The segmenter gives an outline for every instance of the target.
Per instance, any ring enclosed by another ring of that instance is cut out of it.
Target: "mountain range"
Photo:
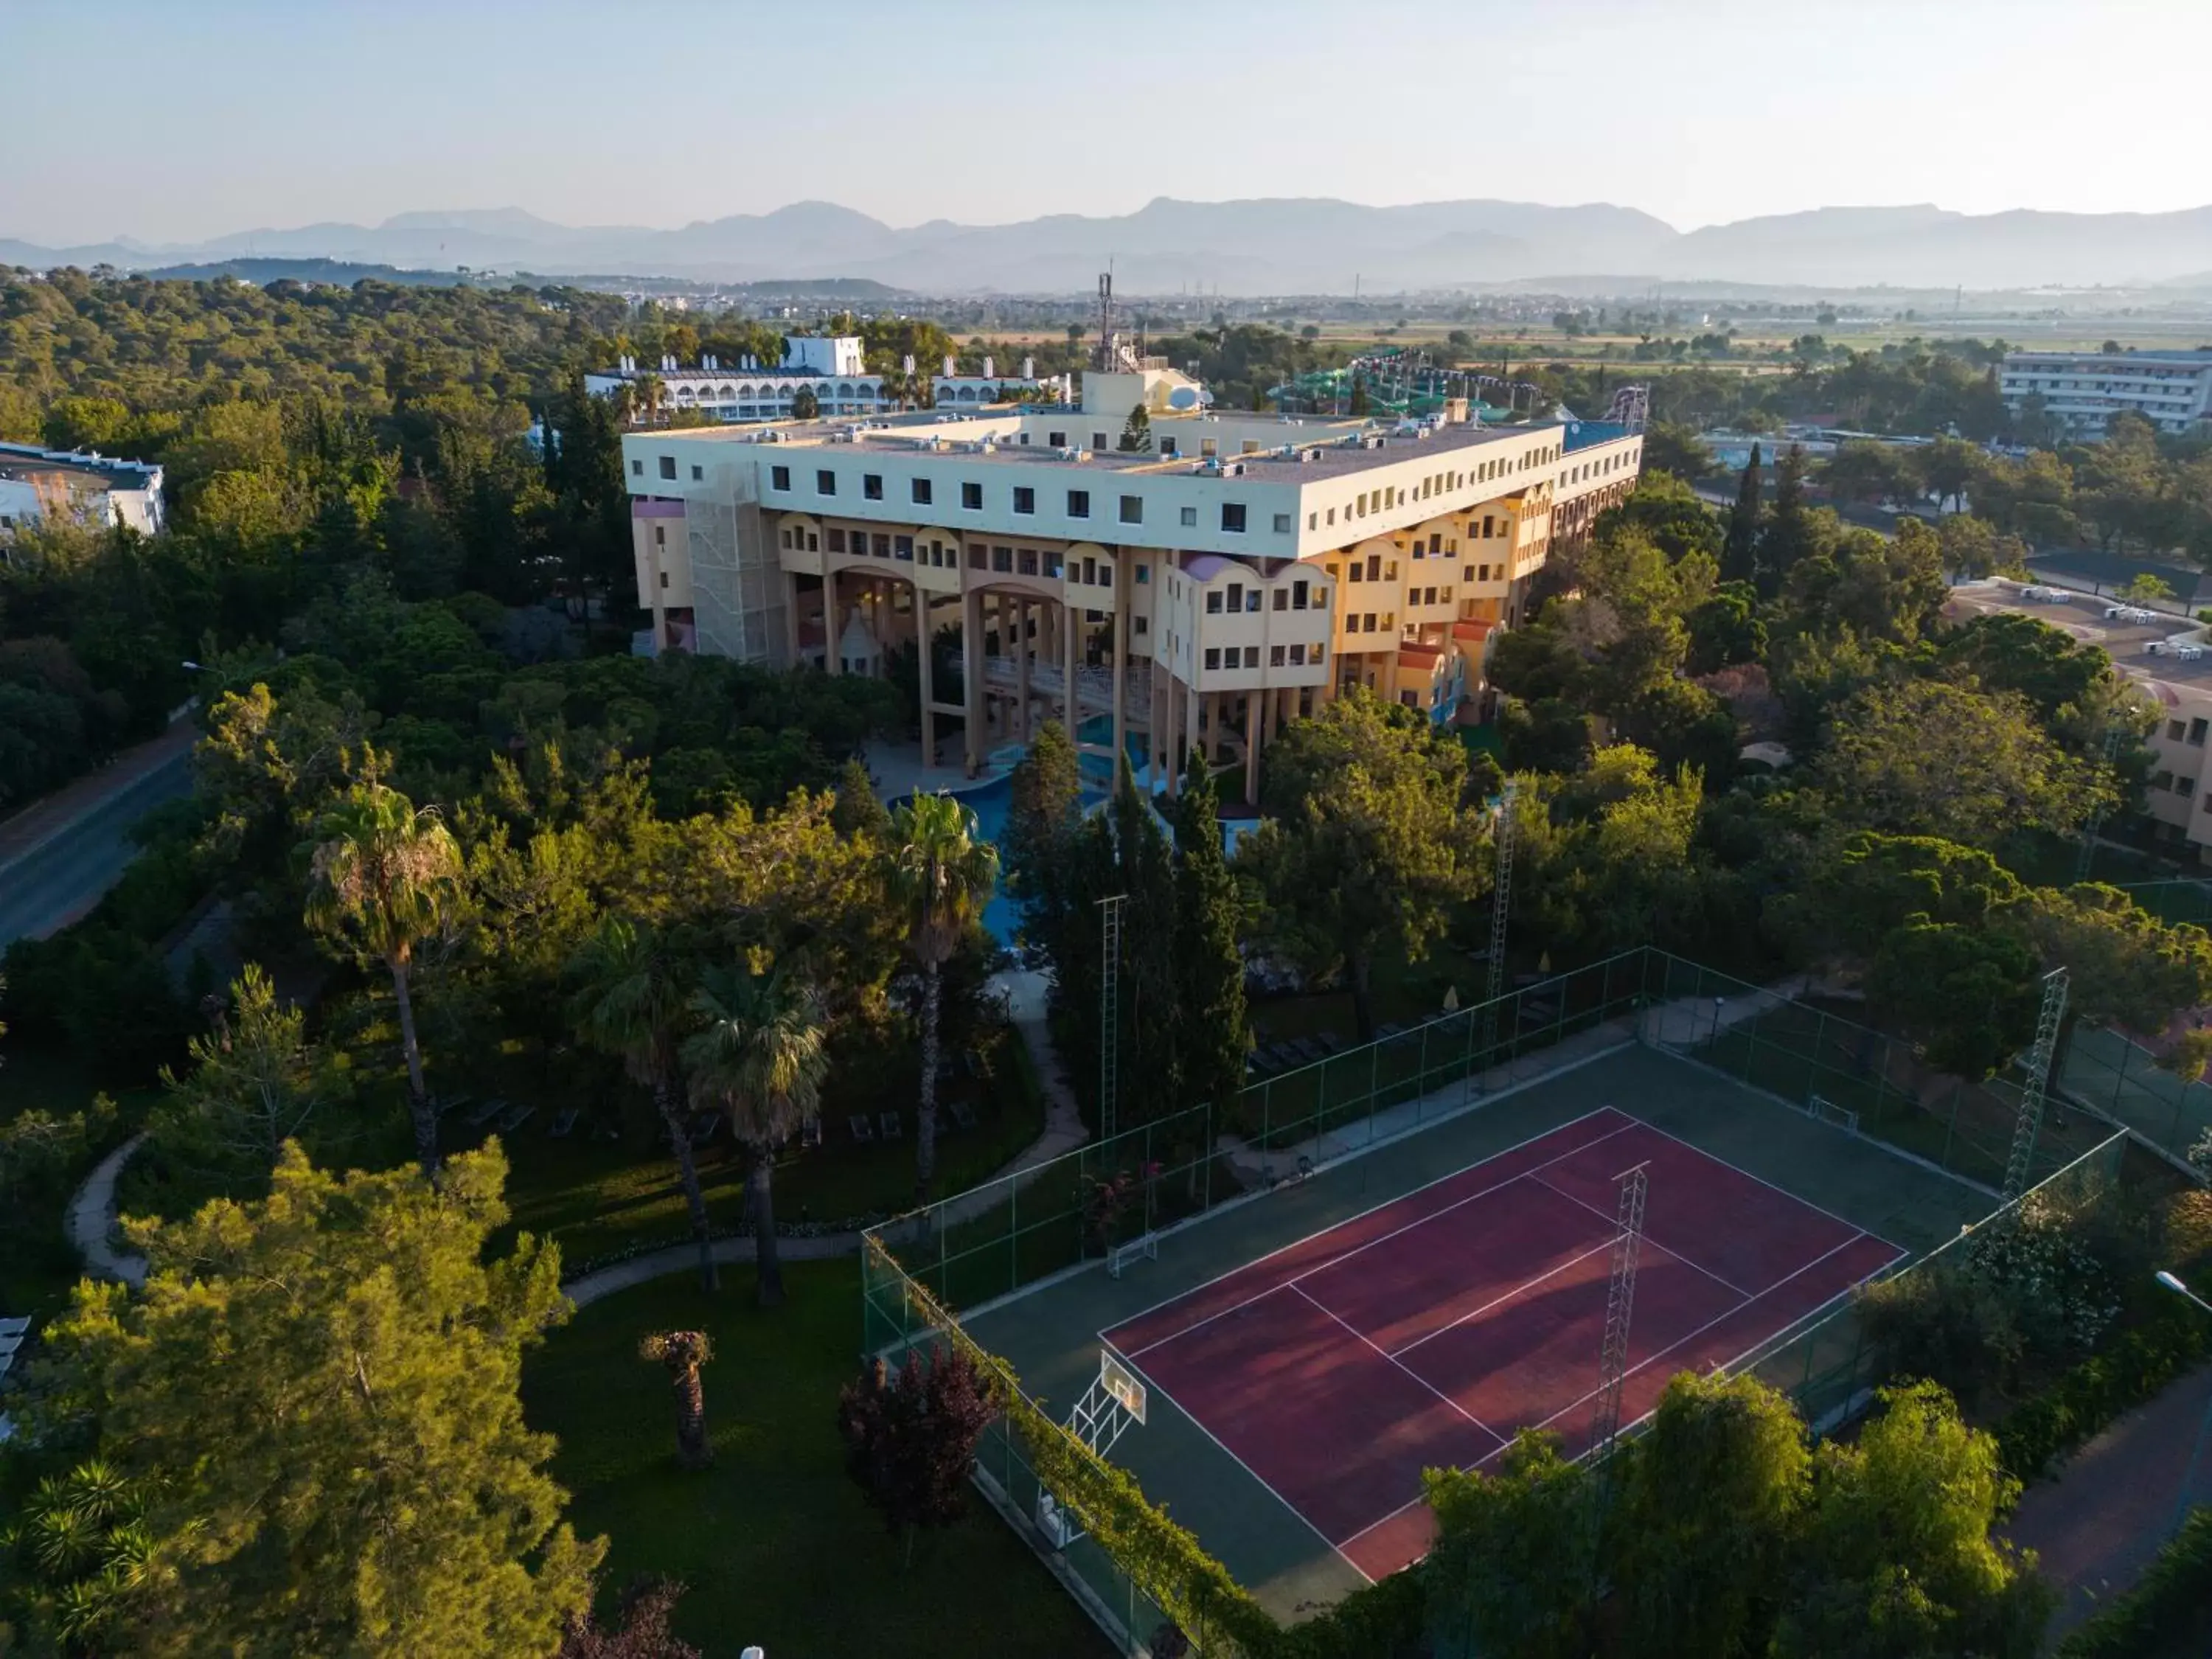
[[[1087,289],[1111,261],[1120,290],[1138,295],[1212,289],[1226,294],[1395,292],[1608,275],[1626,292],[1656,281],[1987,289],[2202,283],[2212,265],[2212,206],[2160,214],[1959,213],[1929,205],[1820,209],[1681,231],[1644,212],[1605,204],[1559,207],[1484,199],[1376,208],[1334,199],[1279,198],[1200,204],[1160,197],[1131,215],[1097,217],[1061,214],[993,227],[934,221],[900,228],[835,204],[803,201],[771,212],[695,222],[680,228],[561,225],[515,208],[400,214],[372,227],[339,222],[240,232],[200,243],[156,246],[125,238],[106,244],[51,249],[0,236],[0,264],[150,268],[248,258],[319,258],[413,269],[489,269],[737,282],[837,276],[873,279],[913,293],[1054,293]]]

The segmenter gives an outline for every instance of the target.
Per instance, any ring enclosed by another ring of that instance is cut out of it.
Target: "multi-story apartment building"
[[[0,544],[5,544],[20,529],[50,522],[120,525],[151,535],[162,528],[162,470],[159,465],[112,459],[79,451],[54,451],[31,445],[0,443]]]
[[[2181,617],[2119,605],[2112,600],[2003,578],[1960,585],[1954,589],[1945,613],[1955,620],[1996,611],[2028,615],[2051,624],[2077,641],[2099,645],[2155,708],[2157,719],[2145,742],[2155,758],[2143,807],[2160,840],[2193,847],[2201,862],[2212,863],[2212,764],[2208,764],[2208,737],[2212,737],[2212,649],[2204,627]]]
[[[957,702],[935,683],[932,651],[919,651],[925,755],[945,720],[959,718],[971,775],[1000,745],[1024,743],[1043,718],[1061,718],[1087,751],[1163,762],[1164,783],[1188,747],[1244,762],[1249,793],[1264,745],[1283,724],[1356,684],[1447,721],[1479,693],[1490,636],[1513,622],[1563,520],[1579,526],[1634,486],[1641,435],[1596,423],[1479,428],[1458,407],[1422,423],[1200,412],[1199,389],[1175,371],[1139,363],[1085,374],[1081,406],[1030,407],[966,416],[944,409],[886,422],[639,432],[623,440],[633,506],[639,593],[661,646],[843,672],[879,672],[887,653],[958,628],[963,671]],[[1128,416],[1142,404],[1150,431],[1136,439]]]
[[[884,377],[867,372],[859,337],[786,337],[781,362],[770,367],[750,357],[727,367],[710,355],[688,368],[665,356],[656,366],[641,368],[635,358],[622,357],[614,369],[585,375],[586,391],[605,397],[649,378],[657,382],[662,412],[694,411],[725,423],[754,423],[791,420],[793,400],[803,388],[812,390],[821,417],[873,417],[897,409],[899,398],[884,388]],[[949,356],[931,387],[939,406],[964,406],[994,403],[1052,389],[1035,378],[1026,360],[1020,376],[995,374],[993,359],[985,358],[981,375],[961,376]]]
[[[2112,416],[2125,410],[2141,415],[2161,433],[2184,435],[2212,417],[2212,348],[2195,350],[2141,350],[2119,353],[2017,352],[2007,355],[1999,386],[2008,409],[2017,417],[2032,397],[2039,398],[2045,413],[2069,433],[2083,437],[2101,437]]]

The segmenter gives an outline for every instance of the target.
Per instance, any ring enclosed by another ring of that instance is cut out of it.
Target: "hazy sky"
[[[1932,202],[1959,210],[2160,210],[2212,203],[2212,109],[2198,76],[2212,50],[2212,0],[1120,0],[1115,4],[618,0],[0,0],[0,73],[11,107],[0,126],[0,233],[52,245],[129,235],[164,241],[329,219],[372,223],[403,210],[519,206],[562,222],[672,225],[816,198],[900,223],[1132,211],[1153,197],[1334,196],[1377,204],[1464,198],[1625,204],[1681,226],[1824,205]]]

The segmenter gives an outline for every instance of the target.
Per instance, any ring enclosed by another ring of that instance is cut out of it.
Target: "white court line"
[[[1239,1311],[1284,1288],[1294,1288],[1304,1279],[1348,1261],[1357,1255],[1443,1216],[1477,1200],[1492,1195],[1535,1172],[1588,1149],[1626,1131],[1637,1121],[1632,1118],[1623,1124],[1621,1127],[1570,1150],[1534,1166],[1531,1170],[1519,1171],[1504,1180],[1466,1195],[1364,1243],[1337,1255],[1237,1303],[1218,1311],[1133,1351],[1136,1354],[1148,1352],[1190,1334],[1221,1318]],[[1335,1231],[1389,1206],[1386,1202],[1334,1224],[1323,1231]],[[1516,1150],[1517,1146],[1493,1155],[1491,1158],[1483,1160],[1484,1164],[1494,1162]],[[1138,1315],[1135,1319],[1121,1322],[1112,1328],[1120,1329],[1143,1318],[1146,1315]],[[1179,1296],[1158,1305],[1165,1306],[1184,1298]],[[1193,1295],[1206,1286],[1200,1285],[1183,1295]],[[1245,1264],[1248,1267],[1268,1258],[1255,1258],[1255,1263]],[[1531,1137],[1531,1141],[1540,1140],[1546,1136]],[[1480,1169],[1482,1164],[1466,1166],[1469,1169]],[[1454,1176],[1468,1172],[1464,1170],[1453,1172]],[[1449,1176],[1440,1179],[1448,1181],[1454,1176]],[[1569,1127],[1572,1125],[1561,1125],[1559,1128]],[[1611,1111],[1612,1108],[1603,1108],[1600,1110]],[[1316,1235],[1310,1234],[1305,1237],[1310,1239]],[[1585,1117],[1597,1115],[1594,1114],[1585,1114]],[[1559,1133],[1556,1129],[1547,1133]],[[1522,1146],[1532,1142],[1522,1142]],[[1430,1186],[1439,1184],[1431,1182]],[[1573,1121],[1579,1122],[1584,1120],[1579,1119]],[[1304,1239],[1293,1243],[1304,1243]],[[1394,1200],[1388,1202],[1396,1202],[1401,1200]],[[1286,1249],[1295,1246],[1282,1247]],[[1225,1274],[1220,1278],[1231,1277]]]
[[[1744,1299],[1752,1299],[1755,1293],[1746,1291],[1701,1266],[1680,1251],[1663,1243],[1647,1231],[1642,1237],[1664,1253]],[[1605,1211],[1543,1179],[1540,1175],[1532,1174],[1531,1178],[1539,1185],[1618,1227],[1618,1215],[1608,1216]]]
[[[1504,1437],[1417,1374],[1308,1293],[1294,1285],[1288,1288],[1415,1382],[1499,1443],[1501,1449],[1507,1443]]]
[[[1851,1230],[1854,1234],[1874,1237],[1894,1249],[1901,1249],[1888,1240],[1869,1231],[1848,1218],[1802,1198],[1785,1188],[1656,1125],[1646,1122],[1644,1126],[1664,1138],[1685,1147],[1701,1158],[1729,1170]],[[1950,1172],[1940,1171],[1948,1176]]]
[[[1540,1274],[1525,1280],[1495,1298],[1446,1325],[1418,1338],[1391,1354],[1394,1359],[1468,1322],[1477,1318],[1589,1257],[1611,1250],[1617,1241],[1610,1238]]]
[[[1336,1553],[1364,1580],[1371,1584],[1376,1581],[1339,1548],[1304,1511],[1282,1495],[1215,1435],[1199,1418],[1179,1404],[1171,1395],[1158,1387],[1127,1355],[1120,1355],[1121,1362],[1145,1378],[1148,1390],[1164,1401],[1241,1468],[1250,1479],[1303,1523],[1328,1548]],[[1112,1344],[1102,1344],[1111,1351]]]
[[[1310,1242],[1313,1238],[1350,1224],[1413,1197],[1518,1151],[1599,1116],[1608,1115],[1627,1118],[1623,1128],[1638,1121],[1607,1104],[1540,1132],[1473,1164],[1464,1165],[1413,1188],[1300,1237],[1179,1292],[1166,1297],[1107,1328],[1123,1329],[1218,1284],[1249,1272],[1270,1260]],[[1598,1139],[1608,1139],[1616,1130]]]
[[[1741,1303],[1654,1353],[1624,1373],[1624,1377],[1633,1376],[1662,1360],[1668,1354],[1759,1300],[1836,1254],[1855,1243],[1861,1238],[1875,1238],[1876,1243],[1888,1243],[1863,1231],[1857,1231],[1853,1236],[1822,1255],[1810,1261],[1757,1297]],[[1563,1417],[1589,1403],[1601,1390],[1591,1389],[1538,1423],[1528,1426],[1539,1429],[1548,1427]],[[1348,1545],[1364,1534],[1415,1506],[1426,1501],[1425,1497],[1418,1497],[1381,1517],[1358,1533],[1352,1534],[1343,1540],[1344,1545]],[[1856,1282],[1803,1315],[1798,1316],[1798,1321],[1808,1318],[1840,1300],[1857,1286]],[[1510,1439],[1505,1446],[1480,1460],[1475,1468],[1501,1455],[1512,1443]],[[1746,1354],[1754,1351],[1760,1344],[1753,1343],[1753,1347],[1744,1350],[1728,1364],[1734,1364]],[[1651,1414],[1646,1412],[1631,1423],[1631,1428]],[[1760,1339],[1761,1343],[1771,1339],[1772,1332]],[[1340,1553],[1343,1546],[1338,1547]]]

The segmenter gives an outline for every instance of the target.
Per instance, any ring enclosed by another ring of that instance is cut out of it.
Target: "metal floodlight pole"
[[[1102,1150],[1114,1137],[1118,1092],[1118,1056],[1121,1039],[1118,994],[1122,916],[1128,895],[1121,893],[1097,902],[1103,913],[1100,1006],[1100,1137]]]
[[[1479,1064],[1486,1067],[1496,1041],[1498,1002],[1503,994],[1512,871],[1516,843],[1516,781],[1507,778],[1501,797],[1495,831],[1496,866],[1486,987],[1480,1018],[1481,1057]]]
[[[2170,1531],[2178,1532],[2186,1517],[2190,1506],[2189,1498],[2196,1471],[2209,1438],[2212,1438],[2212,1399],[2208,1399],[2205,1414],[2200,1423],[2193,1449],[2182,1477]],[[2194,1293],[2179,1278],[2169,1271],[2160,1270],[2154,1275],[2159,1285],[2186,1299],[2211,1316],[2212,1304]]]
[[[2008,1203],[2019,1200],[2032,1183],[2033,1160],[2045,1104],[2048,1085],[2068,995],[2069,975],[2063,967],[2052,970],[2044,977],[2044,994],[2034,1042],[2027,1061],[2028,1076],[2024,1089],[2007,1168],[2003,1196]]]
[[[2091,875],[2098,833],[2104,816],[2097,812],[2084,823],[2081,845],[2075,875],[2075,884],[2087,882]],[[2124,732],[2121,724],[2116,720],[2107,726],[2103,745],[2103,759],[2108,768],[2115,763],[2119,745]]]

